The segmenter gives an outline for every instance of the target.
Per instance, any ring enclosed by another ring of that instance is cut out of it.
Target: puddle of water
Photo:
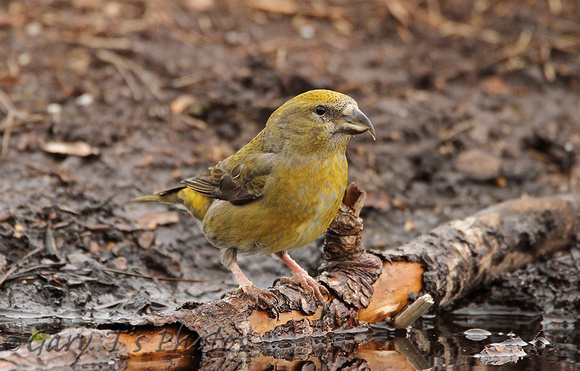
[[[265,342],[254,348],[242,351],[216,351],[201,355],[195,362],[202,369],[336,369],[407,370],[432,369],[491,370],[580,370],[580,329],[576,321],[557,318],[545,318],[539,313],[507,307],[472,307],[423,318],[407,331],[394,331],[382,325],[348,331],[339,331],[323,336],[316,336]],[[33,313],[0,310],[1,339],[17,335],[23,342],[27,340],[33,330],[48,333],[55,333],[66,327],[90,324],[87,317],[72,314],[62,317],[52,316],[34,317]],[[4,350],[11,344],[3,344]]]

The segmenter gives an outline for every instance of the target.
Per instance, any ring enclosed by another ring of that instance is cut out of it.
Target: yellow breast
[[[203,220],[205,236],[218,248],[235,247],[244,253],[271,253],[299,248],[311,242],[323,233],[335,216],[342,200],[347,180],[347,164],[345,154],[337,154],[319,161],[311,161],[307,159],[296,159],[278,162],[266,184],[263,197],[250,203],[236,206],[226,201],[216,201],[210,207]]]

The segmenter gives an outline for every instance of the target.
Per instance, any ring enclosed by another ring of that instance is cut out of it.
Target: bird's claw
[[[307,275],[298,275],[296,274],[291,277],[283,277],[277,278],[274,282],[275,286],[277,284],[283,285],[288,284],[293,284],[297,285],[301,287],[316,298],[318,302],[324,305],[326,302],[324,295],[330,295],[326,287],[315,280],[311,276]]]
[[[272,310],[273,313],[277,314],[278,299],[276,295],[270,291],[261,289],[253,285],[249,284],[250,285],[242,285],[238,288],[237,292],[245,295],[249,297],[259,306],[263,308]]]

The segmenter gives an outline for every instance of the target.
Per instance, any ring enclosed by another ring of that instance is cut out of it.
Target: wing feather
[[[273,153],[264,153],[262,154],[254,154],[246,156],[242,159],[237,159],[233,156],[226,159],[213,167],[209,168],[209,171],[198,176],[184,180],[182,183],[193,190],[212,198],[226,200],[235,205],[241,205],[257,199],[261,197],[264,187],[273,167]]]

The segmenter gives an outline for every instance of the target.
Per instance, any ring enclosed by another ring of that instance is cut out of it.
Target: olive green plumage
[[[245,253],[276,253],[301,247],[315,240],[329,225],[338,211],[346,186],[348,173],[345,152],[348,142],[353,135],[370,131],[374,138],[374,129],[366,116],[359,110],[355,101],[344,94],[327,90],[314,90],[299,95],[285,103],[272,114],[263,130],[245,146],[201,175],[183,181],[181,186],[158,194],[137,199],[137,201],[154,201],[183,204],[193,216],[202,221],[204,233],[210,242],[221,250],[222,261],[227,267],[235,260],[237,251]]]

